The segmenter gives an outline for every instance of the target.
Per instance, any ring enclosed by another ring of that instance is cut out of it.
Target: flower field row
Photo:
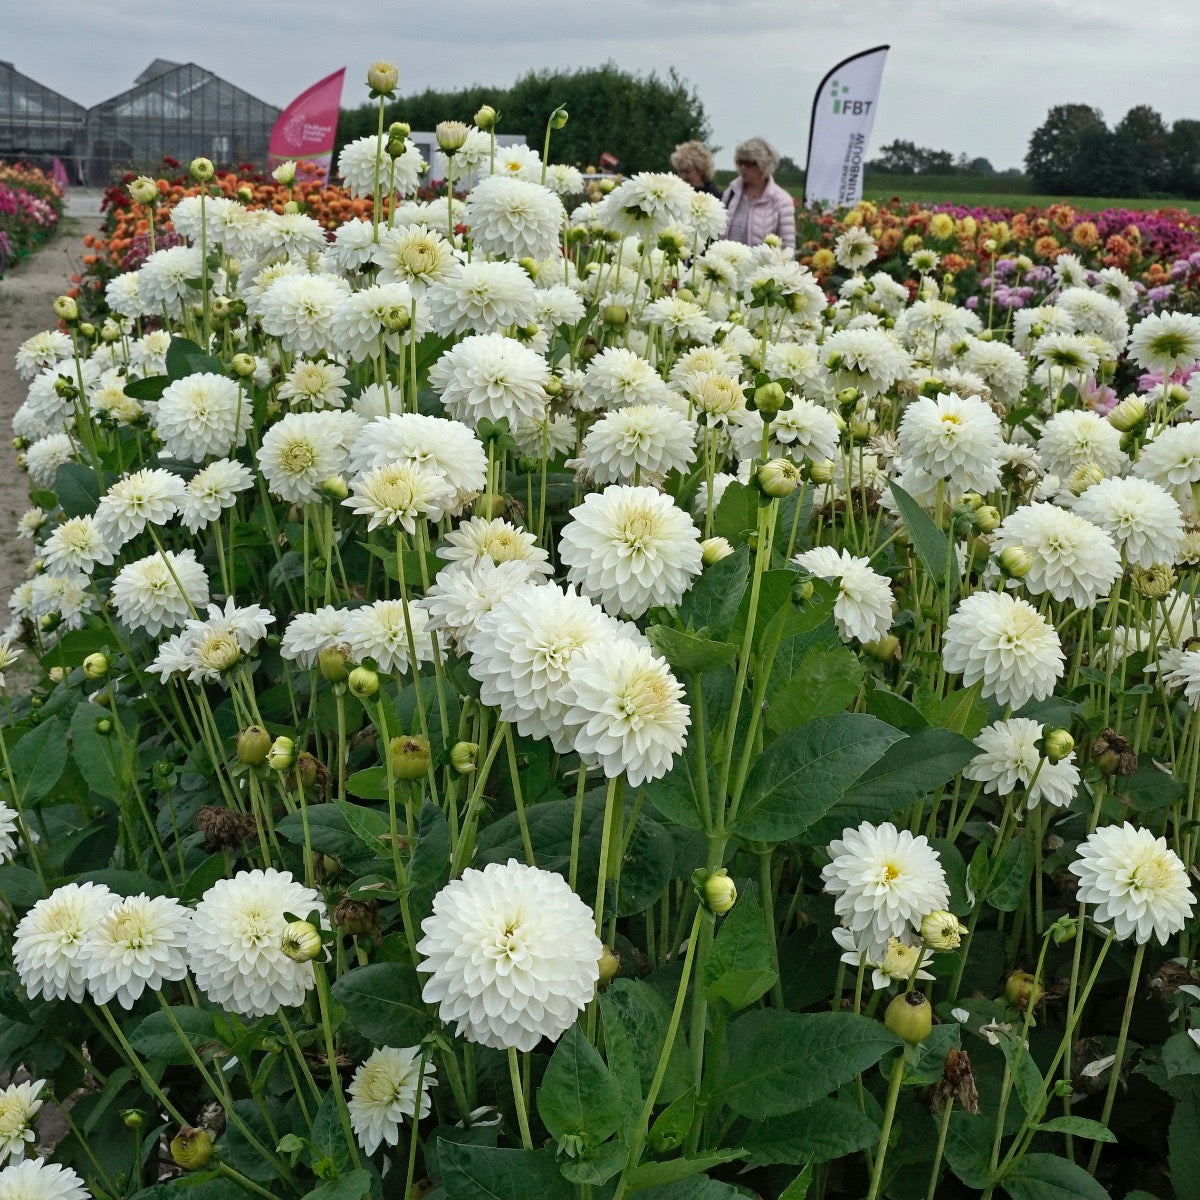
[[[36,571],[10,598],[0,668],[29,667],[37,682],[6,702],[0,739],[0,921],[5,925],[0,1070],[27,1072],[0,1092],[0,1196],[182,1198],[795,1200],[799,1197],[1186,1197],[1200,1122],[1195,897],[1199,755],[1200,319],[1085,247],[1036,263],[989,261],[990,282],[965,290],[944,259],[968,251],[966,216],[929,220],[897,269],[878,212],[845,221],[819,274],[774,246],[728,242],[721,203],[670,175],[639,174],[566,212],[583,180],[549,162],[558,110],[541,151],[493,146],[496,113],[483,107],[472,125],[439,125],[441,194],[421,199],[421,157],[400,125],[347,145],[337,165],[351,208],[325,220],[295,182],[243,185],[194,160],[189,189],[139,178],[93,294],[59,298],[57,326],[23,343],[15,367],[29,388],[13,427],[33,501],[17,532],[36,543]],[[69,1131],[48,1158],[36,1155],[34,1121],[49,1099],[63,1107]],[[975,225],[971,253],[994,255],[1001,230]],[[368,79],[382,105],[396,76],[379,63]],[[1041,265],[1028,303],[1004,302]]]
[[[62,215],[64,206],[61,188],[48,176],[36,168],[21,164],[13,165],[0,163],[0,275],[7,264],[20,261],[50,237]]]

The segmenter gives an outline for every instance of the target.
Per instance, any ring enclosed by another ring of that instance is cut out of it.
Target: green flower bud
[[[318,653],[318,666],[323,679],[327,682],[338,683],[346,681],[348,677],[346,663],[350,655],[349,645],[342,644],[327,647]]]
[[[733,549],[726,538],[718,536],[714,536],[701,541],[700,546],[702,553],[702,563],[705,567],[710,566],[733,553]]]
[[[800,483],[800,469],[789,459],[771,459],[759,467],[754,476],[755,484],[764,495],[773,498],[781,498],[790,495]]]
[[[926,996],[918,991],[910,991],[893,998],[885,1013],[884,1022],[889,1030],[909,1045],[918,1045],[928,1037],[932,1029],[932,1009]]]
[[[113,723],[111,719],[107,718],[103,718],[96,721],[95,728],[97,733],[102,736],[108,736],[113,731]]]
[[[295,744],[292,739],[281,735],[274,740],[270,747],[266,757],[267,764],[271,769],[281,772],[288,770],[295,764],[296,758]]]
[[[1050,927],[1049,932],[1056,945],[1066,944],[1074,940],[1078,932],[1079,922],[1074,918],[1064,915],[1054,922]]]
[[[389,96],[394,90],[398,83],[398,71],[395,65],[386,61],[377,61],[370,65],[367,72],[367,84],[372,94],[376,96]]]
[[[608,304],[602,309],[601,317],[604,324],[611,327],[621,327],[627,324],[629,320],[629,311],[624,305],[614,304]]]
[[[74,323],[78,320],[79,312],[77,302],[73,297],[66,295],[61,295],[53,302],[53,310],[60,320],[69,325]]]
[[[787,402],[787,396],[781,384],[777,382],[769,382],[756,388],[753,394],[754,408],[765,416],[773,416],[783,409]]]
[[[121,331],[117,323],[110,319],[106,319],[103,323],[100,330],[100,337],[103,342],[110,343],[117,341],[121,336]]]
[[[322,939],[320,930],[310,922],[305,920],[293,920],[286,925],[281,938],[281,950],[291,960],[298,963],[304,963],[316,959],[322,952]]]
[[[1036,1005],[1043,997],[1043,988],[1035,976],[1027,972],[1015,971],[1010,974],[1005,983],[1004,994],[1007,1002],[1024,1012],[1031,1004]]]
[[[877,640],[863,644],[864,651],[877,661],[884,662],[899,662],[902,658],[902,646],[898,636],[887,634]]]
[[[1033,562],[1032,556],[1023,547],[1011,545],[1002,550],[998,558],[998,563],[1002,574],[1007,578],[1023,579],[1032,568]]]
[[[702,868],[692,873],[692,881],[697,891],[698,897],[707,910],[715,915],[723,915],[729,912],[736,903],[738,895],[734,881],[728,877],[727,869],[723,868],[707,871]]]
[[[444,121],[437,124],[435,128],[435,136],[439,147],[447,157],[452,157],[465,143],[469,129],[464,123],[457,121]]]
[[[599,974],[598,987],[603,990],[616,977],[620,970],[621,960],[606,943],[602,948],[602,952],[599,961]]]
[[[403,140],[408,138],[411,132],[411,126],[406,122],[401,121],[391,122],[388,128],[388,134],[389,138],[394,138]]]
[[[394,775],[399,779],[409,781],[423,778],[429,769],[431,756],[429,740],[420,735],[404,735],[391,739],[388,748],[388,758]]]
[[[212,1135],[208,1130],[189,1127],[185,1127],[170,1141],[170,1151],[172,1159],[179,1167],[189,1171],[200,1170],[208,1166],[212,1159],[214,1152]]]
[[[567,111],[564,107],[558,106],[551,115],[548,122],[551,129],[556,130],[560,130],[564,128],[568,122],[569,116]]]
[[[323,497],[333,503],[340,503],[348,497],[349,489],[345,479],[338,474],[327,478],[318,485],[318,489]]]
[[[140,1129],[144,1124],[144,1115],[142,1111],[134,1108],[130,1108],[122,1111],[120,1115],[123,1123],[126,1128],[133,1130]]]
[[[479,748],[478,743],[463,741],[459,741],[451,748],[449,757],[451,765],[458,774],[470,774],[476,771]]]
[[[93,680],[103,679],[108,673],[110,664],[107,656],[99,651],[87,656],[83,663],[83,672],[86,679]]]
[[[1175,572],[1169,564],[1159,563],[1147,567],[1133,566],[1130,571],[1130,581],[1135,591],[1142,595],[1155,599],[1163,599],[1169,594],[1176,581]]]
[[[836,467],[833,461],[829,459],[818,461],[809,462],[807,469],[808,477],[813,484],[824,486],[831,484],[834,480]]]
[[[95,326],[89,322],[81,322],[79,326],[79,331],[82,337],[89,339],[95,338]]]
[[[1112,408],[1107,415],[1107,420],[1114,428],[1123,433],[1128,433],[1134,431],[1145,421],[1147,413],[1144,401],[1138,395],[1131,395],[1121,401]]]
[[[958,949],[962,939],[968,932],[955,915],[945,910],[935,910],[924,917],[920,928],[921,936],[926,945],[932,949],[943,951]]]
[[[128,190],[131,197],[135,202],[145,206],[153,205],[157,202],[159,195],[156,181],[144,175],[136,178],[128,185]]]
[[[976,510],[973,515],[973,523],[975,528],[983,533],[990,533],[998,527],[1002,520],[1002,515],[996,507],[991,505],[983,505]]]
[[[238,353],[233,356],[232,361],[232,366],[235,374],[242,378],[247,378],[253,375],[256,369],[255,359],[252,355],[244,353]]]
[[[252,725],[239,732],[236,744],[236,756],[240,762],[253,766],[258,766],[265,762],[272,749],[272,740],[266,729],[258,725]]]
[[[495,126],[499,118],[497,111],[490,105],[484,104],[474,113],[473,120],[476,127],[485,132],[492,130]]]
[[[1089,488],[1101,482],[1105,476],[1099,465],[1093,462],[1078,465],[1071,473],[1067,481],[1068,489],[1076,496],[1081,495]]]
[[[380,685],[378,673],[369,667],[360,666],[353,669],[349,674],[347,682],[350,693],[360,700],[372,698],[378,693]]]
[[[1060,728],[1047,732],[1042,739],[1042,751],[1047,759],[1052,763],[1057,763],[1068,757],[1074,751],[1074,741],[1069,731],[1065,729]]]
[[[215,173],[215,167],[211,160],[201,155],[192,160],[189,166],[189,172],[192,178],[200,182],[205,182],[211,179]]]

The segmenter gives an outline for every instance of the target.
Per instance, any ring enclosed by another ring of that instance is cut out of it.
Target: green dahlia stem
[[[893,1067],[885,1107],[880,1139],[877,1147],[873,1172],[867,1200],[878,1200],[883,1177],[890,1135],[905,1068],[905,1052],[901,1050]]]

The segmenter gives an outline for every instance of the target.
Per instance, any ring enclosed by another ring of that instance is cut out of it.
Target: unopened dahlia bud
[[[709,872],[700,868],[692,874],[692,882],[696,888],[698,897],[707,910],[715,915],[723,915],[729,912],[736,903],[738,894],[733,880],[729,878],[726,868],[718,868]]]
[[[779,458],[771,460],[761,465],[755,473],[755,482],[760,491],[765,495],[772,498],[781,498],[790,495],[800,483],[800,470],[790,459]]]
[[[318,666],[323,679],[327,682],[335,683],[344,682],[348,677],[346,666],[350,653],[349,647],[346,643],[327,647],[318,653]]]
[[[87,656],[83,663],[83,673],[88,680],[96,680],[103,679],[108,673],[110,666],[109,659],[105,654],[98,652]]]
[[[946,910],[936,910],[924,916],[920,929],[922,939],[930,949],[945,951],[957,949],[961,943],[962,938],[968,932],[955,915]]]
[[[604,306],[601,312],[601,317],[604,324],[611,327],[621,327],[627,324],[629,320],[629,312],[626,306],[618,304],[609,304]]]
[[[833,460],[828,459],[809,462],[807,470],[810,481],[821,486],[829,485],[834,481],[836,468]]]
[[[266,729],[259,725],[252,725],[239,732],[236,744],[236,757],[242,762],[252,766],[258,766],[265,762],[272,748],[272,740]]]
[[[429,740],[420,735],[403,735],[390,740],[387,754],[393,773],[399,779],[409,781],[421,778],[429,771],[431,756]]]
[[[476,771],[479,748],[478,743],[463,741],[459,741],[451,748],[449,757],[451,765],[458,774],[470,774]]]
[[[296,760],[296,754],[295,745],[292,739],[281,735],[274,740],[270,747],[266,757],[267,765],[274,770],[282,772],[291,768]]]
[[[725,537],[715,536],[701,541],[700,546],[702,554],[702,563],[705,567],[710,566],[733,553],[733,548]]]
[[[254,197],[254,189],[248,185],[244,184],[238,187],[236,194],[238,199],[244,204],[249,204]],[[235,274],[240,274],[240,260],[232,259],[230,262],[230,273]]]
[[[380,686],[378,672],[368,667],[359,666],[353,669],[350,673],[347,680],[349,692],[360,700],[372,698],[378,693]]]
[[[1043,995],[1043,988],[1035,976],[1027,972],[1015,971],[1010,974],[1006,981],[1004,991],[1005,998],[1010,1004],[1024,1012],[1032,1005],[1039,1003]]]
[[[1024,578],[1032,568],[1033,564],[1032,556],[1023,547],[1010,545],[1002,550],[998,558],[999,567],[1004,577],[1017,579]]]
[[[1100,466],[1093,462],[1081,464],[1075,467],[1068,478],[1067,485],[1072,494],[1077,496],[1081,495],[1089,488],[1101,482],[1104,478],[1104,474]]]
[[[121,329],[112,319],[106,319],[103,323],[100,330],[100,338],[102,342],[111,343],[120,339],[121,335]]]
[[[346,480],[340,474],[325,478],[318,486],[318,490],[325,499],[335,503],[340,503],[348,498],[349,490]]]
[[[279,164],[272,172],[272,178],[278,183],[283,186],[289,186],[295,181],[297,168],[294,160],[288,160]]]
[[[211,160],[201,155],[192,160],[189,166],[189,172],[192,178],[200,182],[205,182],[211,179],[215,172],[215,167]]]
[[[391,122],[388,128],[388,135],[389,139],[404,140],[408,138],[411,132],[411,126],[406,122],[401,121]]]
[[[614,979],[619,972],[622,959],[605,943],[599,961],[599,971],[598,988],[603,989]]]
[[[1002,520],[1002,515],[996,507],[991,505],[982,505],[973,513],[973,523],[976,529],[983,533],[990,533],[998,527]]]
[[[175,1164],[187,1171],[200,1170],[208,1166],[212,1159],[214,1152],[212,1135],[208,1130],[184,1126],[170,1142],[170,1153]]]
[[[918,991],[910,991],[893,998],[885,1013],[884,1022],[889,1030],[909,1045],[918,1045],[928,1037],[932,1029],[932,1009],[926,996]]]
[[[496,125],[498,118],[498,112],[490,105],[484,104],[474,113],[473,120],[476,127],[485,132],[490,131]]]
[[[1108,413],[1107,420],[1114,428],[1123,433],[1130,433],[1146,420],[1146,407],[1144,402],[1138,395],[1131,395],[1118,403]]]
[[[1075,918],[1063,915],[1050,926],[1048,931],[1056,945],[1066,944],[1074,940],[1077,935],[1080,922]]]
[[[1176,577],[1173,569],[1169,564],[1157,563],[1147,567],[1132,567],[1130,573],[1130,580],[1135,591],[1142,595],[1155,599],[1164,599],[1175,585]]]
[[[294,920],[285,925],[280,944],[281,951],[294,962],[301,963],[312,961],[320,955],[322,948],[322,939],[320,930],[308,920]]]
[[[548,122],[549,126],[554,130],[560,130],[564,128],[568,122],[569,116],[568,112],[564,107],[558,106],[551,115]]]
[[[93,339],[95,336],[95,328],[93,324],[89,322],[81,322],[79,326],[79,331],[81,336],[86,339]]]
[[[899,662],[902,657],[902,646],[898,636],[888,634],[869,643],[863,643],[863,650],[879,662]]]
[[[444,121],[437,124],[435,130],[435,135],[439,148],[448,157],[452,157],[465,143],[469,129],[463,122],[455,121]]]
[[[231,363],[235,374],[242,378],[247,378],[253,375],[256,369],[255,359],[252,355],[245,353],[238,353],[233,356]]]
[[[1074,751],[1074,741],[1069,731],[1065,729],[1059,728],[1046,733],[1042,740],[1042,752],[1051,763],[1057,763],[1068,757]]]
[[[54,313],[65,323],[70,324],[78,320],[79,313],[77,302],[73,297],[66,295],[60,295],[53,303]]]
[[[122,1122],[126,1128],[133,1130],[140,1129],[144,1124],[144,1115],[142,1111],[134,1108],[130,1108],[122,1111],[120,1114]]]
[[[371,92],[377,95],[388,95],[395,89],[398,83],[398,70],[394,64],[384,61],[378,61],[369,65],[367,73],[367,82]]]
[[[143,175],[134,179],[128,186],[128,190],[131,197],[135,202],[144,205],[150,205],[157,201],[159,193],[156,181],[147,176]]]
[[[783,409],[787,402],[787,395],[781,384],[777,382],[769,382],[756,388],[753,394],[754,408],[766,416],[773,416]]]

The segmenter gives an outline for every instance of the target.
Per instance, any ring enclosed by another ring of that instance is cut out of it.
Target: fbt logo
[[[870,100],[857,100],[849,97],[850,89],[848,85],[841,84],[833,78],[830,90],[834,114],[862,116],[868,114],[874,102]]]

